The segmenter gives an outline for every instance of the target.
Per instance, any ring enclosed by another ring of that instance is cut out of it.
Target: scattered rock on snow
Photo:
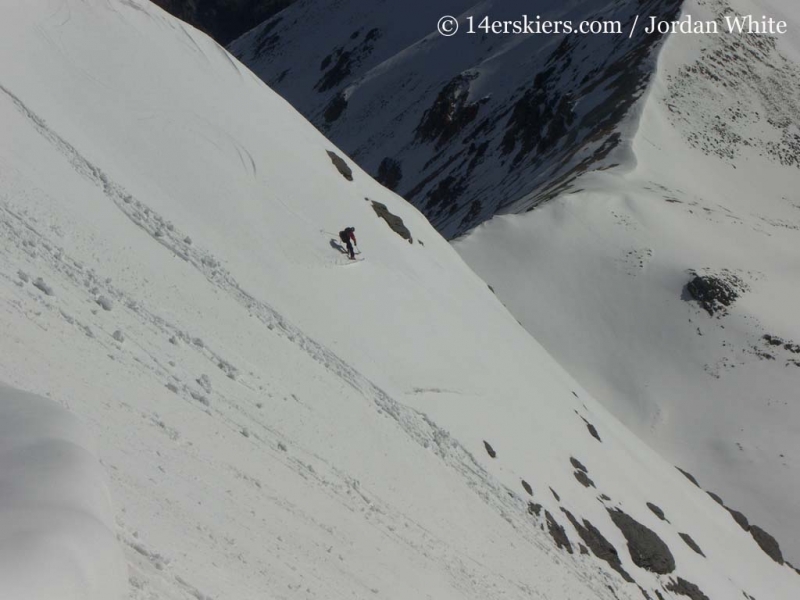
[[[486,441],[484,441],[484,445],[487,452],[491,458],[496,458],[496,453],[492,446]]]
[[[773,536],[761,528],[755,525],[750,525],[750,533],[761,549],[777,563],[783,565],[784,561],[780,547],[777,541]]]
[[[124,334],[123,334],[122,330],[116,329],[112,335],[113,339],[122,344],[125,340]]]
[[[337,169],[344,178],[349,181],[353,181],[353,175],[352,170],[343,159],[339,155],[332,151],[328,150],[327,153],[332,162]]]
[[[680,536],[689,547],[697,553],[704,557],[705,555],[697,543],[693,539],[689,534],[685,533],[679,533]]]
[[[617,550],[602,534],[592,523],[584,519],[582,525],[566,508],[561,508],[583,541],[589,548],[596,557],[606,562],[628,582],[633,582],[633,578],[628,574],[622,566]]]
[[[372,206],[377,215],[381,218],[384,219],[391,229],[401,237],[411,243],[413,243],[413,239],[409,230],[405,225],[401,218],[391,213],[385,205],[375,201],[371,201]]]
[[[529,514],[533,514],[537,516],[539,516],[543,505],[532,502],[528,502],[528,512]]]
[[[678,576],[677,581],[673,580],[665,586],[667,590],[691,598],[691,600],[710,600],[700,589],[698,586]]]
[[[18,270],[17,274],[19,279],[24,282],[27,283],[29,282],[29,276],[24,271],[20,270]]]
[[[626,539],[630,555],[634,563],[641,568],[660,574],[666,574],[675,571],[675,560],[667,544],[654,532],[631,517],[621,510],[617,508],[608,510],[609,514]]]
[[[657,517],[663,521],[666,521],[665,514],[662,509],[653,503],[647,502],[646,505]]]
[[[725,507],[740,527],[745,530],[749,532],[751,527],[747,518],[744,514],[736,510],[726,506]]]
[[[547,522],[548,531],[559,549],[565,549],[569,554],[573,554],[573,549],[571,544],[564,529],[553,517],[548,511],[545,511],[545,515]]]
[[[717,275],[699,275],[695,273],[694,276],[686,286],[686,290],[691,298],[698,302],[703,309],[711,316],[720,313],[725,314],[727,308],[731,306],[747,288],[741,279],[729,271],[724,271]]]
[[[699,488],[700,487],[698,482],[694,476],[689,473],[690,472],[685,471],[679,467],[676,467],[677,471],[678,470],[688,479],[696,486]]]
[[[576,469],[581,471],[585,473],[589,473],[587,469],[580,461],[573,457],[570,457],[570,461],[573,466]]]
[[[522,486],[529,495],[533,496],[533,491],[531,486],[523,479],[521,482]]]
[[[588,476],[584,471],[574,470],[574,475],[578,482],[582,484],[583,486],[587,488],[591,487],[596,488],[595,484]]]

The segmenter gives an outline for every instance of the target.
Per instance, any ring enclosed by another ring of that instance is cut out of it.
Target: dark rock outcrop
[[[547,522],[548,531],[559,549],[565,549],[570,555],[574,552],[571,544],[564,529],[553,517],[548,511],[545,511],[545,515]]]
[[[524,489],[529,495],[533,496],[533,491],[531,485],[523,479],[522,481],[521,479],[521,484]]]
[[[690,480],[693,484],[699,488],[700,486],[698,482],[694,476],[690,473],[678,467],[675,468],[680,471],[686,478]]]
[[[628,582],[634,582],[633,578],[628,574],[622,566],[617,550],[602,534],[598,529],[585,519],[581,523],[566,509],[562,507],[562,510],[578,533],[582,540],[589,548],[596,557],[606,562]]]
[[[677,594],[683,595],[688,597],[692,600],[710,600],[700,589],[698,586],[678,576],[677,581],[673,580],[665,586],[667,590]]]
[[[402,179],[402,171],[400,162],[386,156],[379,165],[376,180],[390,190],[395,190]]]
[[[641,568],[660,574],[667,574],[675,571],[675,560],[667,544],[654,532],[619,509],[608,509],[609,514],[626,539],[630,555],[634,563]]]
[[[153,0],[154,3],[178,18],[207,33],[223,46],[263,22],[294,2],[296,0]]]
[[[327,153],[332,162],[337,169],[343,177],[349,181],[353,181],[353,175],[352,170],[347,164],[342,157],[332,151],[328,150]]]
[[[777,541],[774,537],[764,530],[756,525],[750,525],[750,533],[761,549],[777,563],[783,565],[784,561],[780,547]]]
[[[582,484],[584,487],[589,488],[589,487],[596,488],[595,484],[589,476],[583,471],[575,470],[574,475],[578,482]]]
[[[542,509],[542,505],[533,502],[529,502],[528,505],[528,511],[529,513],[538,517],[540,514]]]
[[[725,276],[701,275],[696,274],[686,286],[686,291],[711,317],[720,312],[724,313],[739,297],[743,282],[728,272]]]
[[[453,138],[477,117],[481,102],[469,103],[468,100],[471,81],[475,79],[478,75],[461,74],[449,81],[440,91],[431,107],[424,114],[416,130],[416,138],[421,141],[435,141],[439,144],[443,144]]]
[[[586,467],[577,459],[571,456],[570,461],[574,468],[585,473],[589,473]]]
[[[486,441],[483,441],[486,450],[490,457],[494,459],[497,455],[496,452],[490,444]]]
[[[401,237],[411,243],[413,243],[413,239],[409,230],[405,225],[401,218],[391,213],[385,205],[376,201],[372,201],[372,206],[378,216],[386,221],[390,228]]]
[[[689,547],[697,553],[704,557],[705,555],[697,543],[693,539],[689,534],[685,533],[679,533],[680,536]]]
[[[666,521],[665,514],[662,509],[653,503],[647,502],[646,504],[649,509],[661,520]]]

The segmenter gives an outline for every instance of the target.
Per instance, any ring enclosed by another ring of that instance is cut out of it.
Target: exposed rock
[[[750,533],[762,550],[776,562],[782,565],[784,561],[780,547],[778,543],[773,536],[756,525],[750,525]]]
[[[471,81],[478,76],[461,74],[449,81],[439,93],[430,109],[426,110],[416,130],[416,138],[422,141],[436,141],[438,145],[447,142],[459,133],[476,118],[480,108],[481,102],[469,103],[468,100]]]
[[[603,536],[601,532],[588,521],[584,518],[582,525],[566,508],[561,508],[583,541],[589,548],[596,557],[606,562],[628,582],[633,582],[634,580],[623,568],[616,548]]]
[[[386,156],[381,162],[378,169],[376,180],[390,190],[395,190],[402,179],[402,170],[400,162]]]
[[[647,502],[646,505],[657,517],[663,521],[666,521],[665,515],[662,509],[653,503]]]
[[[576,470],[575,469],[574,474],[575,478],[585,487],[589,488],[590,487],[596,488],[594,483],[588,476],[584,471]]]
[[[686,285],[686,291],[709,315],[713,316],[719,312],[723,313],[740,297],[740,292],[747,289],[742,280],[732,273],[726,271],[718,275],[701,275],[695,274],[691,281]]]
[[[362,41],[352,44],[348,49],[344,46],[338,47],[329,55],[325,57],[320,67],[325,72],[313,88],[321,93],[332,89],[341,84],[372,52],[374,48],[374,42],[381,37],[381,30],[374,28],[368,32]],[[356,38],[351,37],[350,42],[353,42]]]
[[[492,459],[496,458],[496,452],[488,442],[484,441],[484,445],[487,452]]]
[[[665,574],[673,572],[675,568],[674,558],[667,544],[654,532],[619,509],[608,509],[609,515],[627,540],[629,552],[634,563],[641,568],[660,574]]]
[[[685,471],[679,467],[676,467],[677,471],[678,470],[688,479],[696,486],[699,488],[700,487],[698,482],[694,476],[689,473],[690,472]]]
[[[551,536],[559,549],[566,549],[569,554],[573,554],[573,549],[571,544],[564,529],[553,517],[548,511],[545,511],[548,529]]]
[[[375,201],[371,201],[373,209],[380,218],[384,219],[391,229],[401,237],[411,243],[413,243],[413,239],[410,232],[403,222],[401,218],[391,213],[385,205]]]
[[[328,150],[327,153],[331,160],[334,165],[343,177],[349,181],[353,181],[353,175],[352,170],[347,164],[339,155],[332,151]]]
[[[579,550],[581,555],[588,555],[589,553],[589,551],[587,547],[582,544],[579,544]]]
[[[602,443],[602,441],[594,425],[587,421],[585,421],[587,426],[587,428],[590,434],[598,441]]]
[[[677,581],[673,580],[665,586],[667,590],[677,594],[683,595],[688,597],[692,600],[710,600],[700,589],[697,585],[687,581],[678,576]]]
[[[689,547],[697,553],[705,557],[705,555],[697,543],[693,539],[689,534],[685,533],[679,533],[680,536]]]
[[[344,94],[338,93],[331,99],[326,108],[323,115],[326,123],[332,123],[339,119],[344,112],[348,105],[348,102]]]
[[[251,29],[262,23],[294,2],[294,0],[262,0],[256,1],[234,0],[153,0],[153,2],[178,18],[209,34],[221,45],[225,45]]]
[[[750,532],[750,525],[748,520],[744,514],[736,510],[726,506],[725,507],[740,527],[746,531]]]
[[[525,480],[521,480],[521,482],[522,486],[529,495],[533,496],[533,491],[531,486]]]
[[[555,499],[560,502],[560,497],[555,490],[554,491],[552,487],[550,488],[549,488]]]
[[[540,515],[542,507],[542,505],[533,502],[529,502],[528,505],[528,510],[529,514],[532,514],[538,516]]]
[[[570,460],[571,464],[577,469],[583,472],[584,473],[588,473],[587,469],[580,461],[573,457],[571,457]]]
[[[721,506],[725,506],[723,501],[720,496],[712,492],[708,491],[706,493],[716,502]]]

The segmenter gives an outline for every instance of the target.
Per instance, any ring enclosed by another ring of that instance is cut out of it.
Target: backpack
[[[342,242],[347,243],[349,242],[350,238],[350,230],[351,229],[347,228],[344,230],[339,232],[339,235]]]

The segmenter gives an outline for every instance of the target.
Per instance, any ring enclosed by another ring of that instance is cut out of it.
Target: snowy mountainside
[[[81,419],[95,438],[109,480],[119,541],[128,564],[128,598],[133,600],[207,598],[677,598],[795,598],[800,574],[766,555],[759,540],[612,417],[526,332],[417,210],[373,180],[264,84],[211,40],[142,0],[34,2],[19,0],[8,4],[0,34],[0,68],[0,114],[6,134],[0,145],[0,381],[59,401]],[[354,225],[365,261],[352,265],[343,256],[335,233],[345,225]],[[1,580],[0,598],[12,594]]]
[[[495,214],[525,211],[563,190],[581,173],[615,164],[627,153],[624,118],[646,88],[662,36],[646,34],[641,25],[629,40],[628,33],[636,15],[654,15],[669,21],[680,13],[680,0],[537,2],[535,11],[543,20],[580,22],[593,20],[619,22],[622,33],[614,35],[488,35],[477,29],[467,34],[469,15],[477,25],[487,16],[497,21],[535,15],[529,1],[475,2],[468,0],[421,2],[301,0],[232,43],[229,49],[369,172],[420,209],[446,238],[461,234]],[[440,36],[435,27],[442,15],[461,16],[460,31],[452,37]]]
[[[667,41],[632,144],[634,159],[614,170],[580,179],[579,190],[525,215],[496,218],[454,244],[458,251],[494,289],[521,323],[607,407],[664,456],[694,474],[704,488],[720,495],[725,503],[775,535],[787,560],[800,563],[800,442],[800,337],[796,299],[800,283],[800,226],[798,130],[800,99],[798,12],[794,2],[732,2],[689,2],[684,11],[697,19],[724,22],[724,16],[760,14],[789,20],[789,34],[776,37],[730,35],[677,35]]]

